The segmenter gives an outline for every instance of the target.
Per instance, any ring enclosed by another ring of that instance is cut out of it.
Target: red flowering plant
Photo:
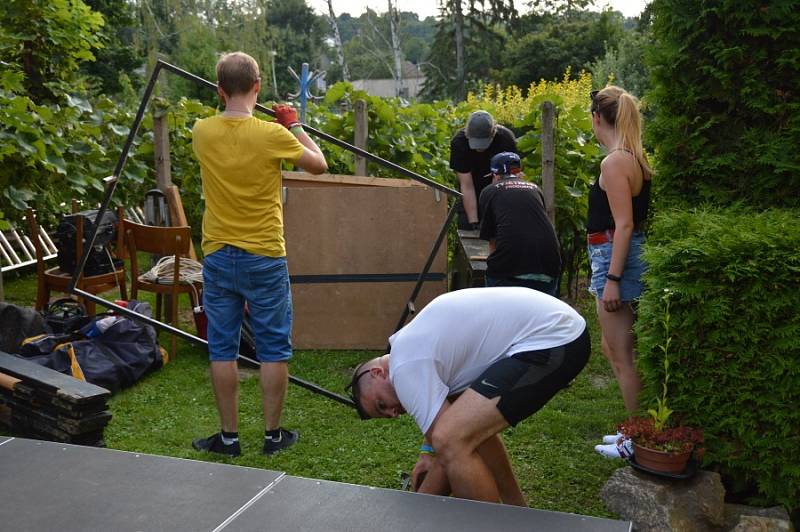
[[[651,417],[632,417],[619,425],[619,431],[640,446],[655,450],[674,453],[681,453],[694,450],[697,458],[702,458],[704,441],[702,429],[681,425],[673,427],[664,426],[660,429],[656,427],[656,421]]]
[[[680,425],[672,426],[669,422],[673,411],[668,407],[667,400],[668,385],[670,378],[670,367],[669,358],[671,341],[670,326],[670,299],[672,292],[666,288],[663,298],[665,305],[665,311],[663,322],[665,333],[665,343],[658,346],[663,353],[664,378],[662,384],[662,396],[656,398],[656,408],[648,410],[649,417],[632,417],[619,425],[619,431],[638,445],[649,449],[678,454],[693,450],[696,457],[700,459],[704,453],[703,442],[703,429]]]

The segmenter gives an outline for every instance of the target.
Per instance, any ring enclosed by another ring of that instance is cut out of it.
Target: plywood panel
[[[427,187],[392,188],[388,187],[332,187],[328,188],[293,188],[289,190],[284,208],[285,232],[290,273],[294,275],[327,274],[366,274],[419,272],[425,263],[447,213],[446,197],[440,194],[438,203],[433,190]],[[442,246],[431,271],[446,272],[446,247]]]
[[[322,186],[326,187],[335,186],[378,186],[398,188],[413,187],[424,187],[426,186],[414,180],[406,179],[401,179],[383,178],[367,176],[359,176],[335,174],[329,174],[313,175],[305,172],[283,171],[282,173],[284,186],[305,188]]]
[[[414,286],[412,282],[399,283],[347,283],[325,284],[293,284],[292,289],[294,310],[293,343],[295,349],[384,349],[399,319]],[[419,311],[435,297],[446,291],[446,280],[435,282],[425,282],[414,307]]]
[[[293,278],[294,321],[293,342],[297,349],[384,349],[414,288],[414,282],[426,263],[447,214],[447,201],[445,196],[413,181],[352,176],[313,176],[298,174],[285,181],[284,221],[289,271]],[[446,291],[446,280],[427,281],[415,304],[418,311],[433,298]],[[447,270],[447,246],[443,243],[429,271],[444,278]],[[352,282],[352,276],[374,276],[375,282]],[[387,275],[405,275],[405,280],[386,280]],[[302,283],[311,277],[316,283]]]

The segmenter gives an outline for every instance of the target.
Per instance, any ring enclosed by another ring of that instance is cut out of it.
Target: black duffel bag
[[[18,355],[41,365],[103,387],[114,393],[133,384],[149,371],[160,368],[163,364],[162,352],[157,342],[155,329],[151,326],[119,315],[104,314],[96,317],[78,332],[58,335],[45,335],[26,340]],[[151,317],[150,305],[144,302],[130,301],[127,308],[146,316]]]

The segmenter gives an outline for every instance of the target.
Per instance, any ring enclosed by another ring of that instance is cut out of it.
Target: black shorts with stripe
[[[541,350],[521,352],[496,362],[488,368],[471,384],[470,388],[489,399],[501,396],[497,408],[512,427],[539,410],[560,390],[568,386],[586,365],[590,357],[591,345],[588,329],[584,329],[583,333],[575,340],[562,346]]]

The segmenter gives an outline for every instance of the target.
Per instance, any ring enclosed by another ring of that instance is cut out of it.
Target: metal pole
[[[308,133],[365,158],[380,165],[395,171],[404,176],[410,178],[455,197],[462,197],[460,192],[422,176],[403,167],[368,152],[316,129],[306,124],[302,124],[303,129]],[[206,80],[168,63],[159,60],[157,64],[164,69],[216,92],[216,85]],[[275,114],[271,109],[256,103],[255,109],[274,118]]]
[[[272,72],[273,90],[275,98],[278,99],[279,97],[276,78],[275,61],[276,56],[278,51],[272,50],[270,51],[271,57],[271,68]]]
[[[147,85],[138,110],[132,126],[112,175],[106,178],[107,184],[105,194],[97,213],[96,220],[100,221],[108,207],[125,164],[134,139],[138,131],[163,63],[159,60],[156,64]],[[77,264],[67,289],[67,293],[73,293],[78,282],[83,273],[86,262],[91,251],[98,231],[100,227],[100,223],[95,223],[93,231],[84,245],[82,256]]]
[[[134,121],[113,173],[105,179],[107,186],[105,194],[97,213],[97,220],[102,219],[103,214],[107,210],[136,135],[140,126],[160,71],[164,69],[216,92],[217,85],[159,59],[156,64],[147,85]],[[171,326],[141,315],[89,293],[76,287],[84,268],[99,229],[99,224],[95,224],[92,233],[85,243],[85,248],[67,289],[68,293],[78,295],[103,306],[114,310],[133,319],[145,322],[157,328],[207,348],[207,342],[195,336]],[[415,180],[457,198],[461,198],[461,193],[400,166],[347,143],[303,123],[304,130],[320,138]],[[291,382],[349,406],[355,406],[349,399],[297,378],[289,376]],[[435,251],[439,247],[454,212],[452,209],[435,245]],[[273,117],[274,112],[260,104],[256,104],[256,110]],[[416,287],[412,298],[412,303],[418,291]],[[423,271],[420,278],[424,278],[427,271]],[[256,363],[247,357],[248,361]]]
[[[179,337],[207,350],[208,345],[207,341],[168,324],[160,322],[150,317],[135,312],[125,307],[120,306],[81,289],[75,289],[74,293],[92,301],[138,322],[142,322]],[[354,403],[348,398],[334,393],[309,382],[290,375],[289,380],[293,383],[346,405],[355,407]],[[237,356],[246,361],[255,365],[259,365],[259,362],[241,354]]]

